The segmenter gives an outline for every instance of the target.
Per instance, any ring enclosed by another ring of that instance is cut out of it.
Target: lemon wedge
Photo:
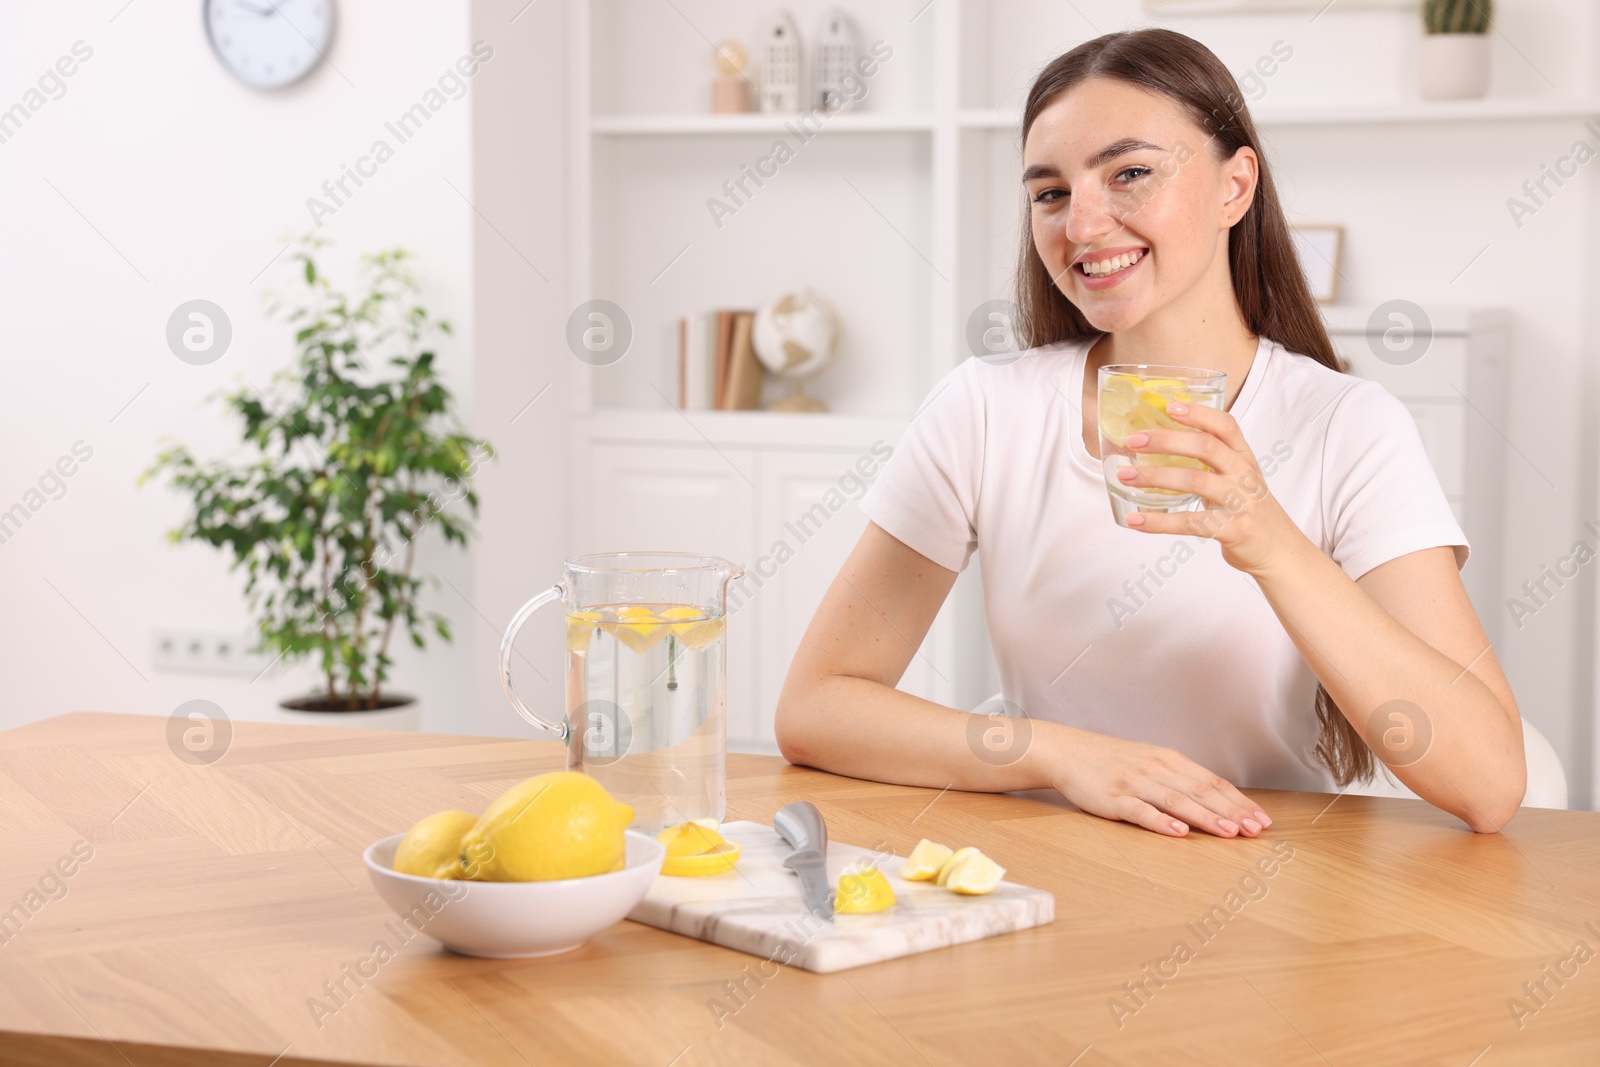
[[[978,848],[969,846],[957,850],[942,864],[936,877],[936,884],[940,886],[946,886],[953,870],[959,863],[963,862],[970,856],[979,852]]]
[[[946,846],[927,839],[921,839],[912,850],[900,872],[901,877],[909,881],[930,881],[936,878],[940,870],[953,854],[953,850]]]
[[[741,847],[737,841],[724,841],[721,845],[702,853],[690,855],[668,856],[663,863],[660,874],[675,877],[700,877],[733,871],[741,852]]]
[[[866,914],[885,910],[895,904],[895,894],[886,877],[878,868],[869,865],[848,868],[839,876],[835,901],[835,914]]]
[[[665,845],[667,858],[698,855],[710,852],[727,844],[714,825],[709,827],[698,822],[686,822],[665,829],[656,835],[656,839]]]
[[[1005,869],[978,850],[971,849],[970,854],[950,868],[943,884],[953,892],[965,895],[982,895],[993,891],[1003,878]]]

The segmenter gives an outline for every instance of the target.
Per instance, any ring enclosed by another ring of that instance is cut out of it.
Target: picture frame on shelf
[[[1291,232],[1297,255],[1313,296],[1321,304],[1336,303],[1341,275],[1340,266],[1344,233],[1342,224],[1302,224],[1291,226]]]

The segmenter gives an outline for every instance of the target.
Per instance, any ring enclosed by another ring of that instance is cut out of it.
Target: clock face
[[[246,84],[258,89],[275,89],[292,83],[309,73],[323,57],[331,41],[333,24],[333,0],[204,0],[204,19],[212,48],[227,69]]]

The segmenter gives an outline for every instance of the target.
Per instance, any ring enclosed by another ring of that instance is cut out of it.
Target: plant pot
[[[1419,91],[1422,98],[1430,100],[1469,99],[1481,98],[1486,94],[1489,82],[1489,42],[1487,34],[1455,33],[1451,34],[1425,34],[1421,39],[1418,57]]]
[[[279,721],[307,724],[364,729],[382,729],[400,731],[416,731],[420,729],[421,706],[413,697],[401,694],[381,698],[377,708],[352,710],[342,706],[328,708],[325,697],[305,697],[289,699],[279,702]]]

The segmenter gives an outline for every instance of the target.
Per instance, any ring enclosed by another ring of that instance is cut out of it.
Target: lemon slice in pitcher
[[[586,652],[596,627],[603,617],[600,612],[570,612],[567,617],[567,650],[574,652]]]
[[[601,623],[600,628],[613,635],[627,647],[638,654],[646,652],[667,635],[666,625],[648,606],[637,604],[626,604],[613,609],[615,621]]]
[[[669,623],[668,628],[676,640],[688,648],[698,650],[706,647],[725,632],[725,620],[721,617],[708,617],[703,610],[695,607],[680,605],[667,608],[659,612],[659,617],[666,620],[680,620]]]

